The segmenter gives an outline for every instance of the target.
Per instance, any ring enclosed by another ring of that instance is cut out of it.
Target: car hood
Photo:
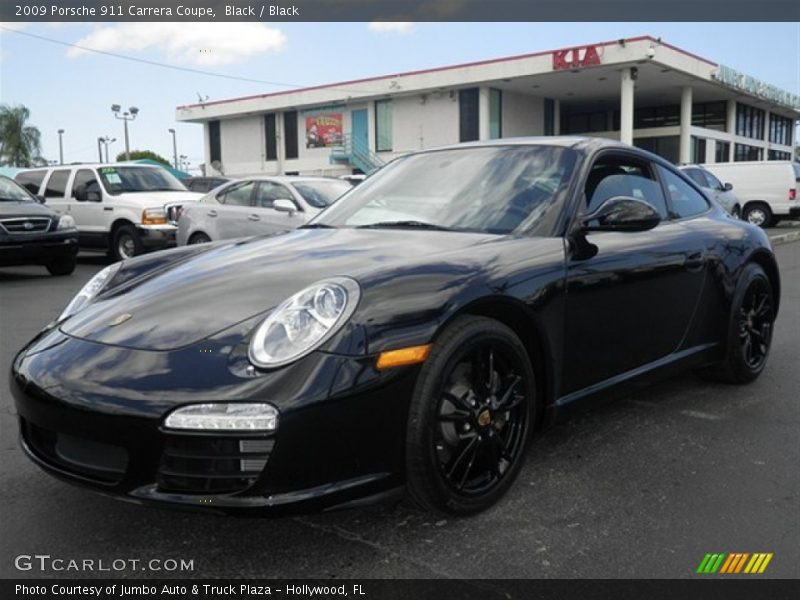
[[[57,215],[52,210],[41,204],[35,202],[15,201],[0,201],[0,218],[29,217],[48,217],[53,218]]]
[[[201,198],[203,194],[197,192],[185,191],[153,191],[151,192],[131,192],[119,194],[113,197],[122,202],[139,204],[143,207],[161,206],[165,204],[188,202],[195,202]]]
[[[187,346],[273,308],[289,296],[316,281],[335,276],[351,276],[364,285],[372,279],[385,282],[387,273],[396,273],[421,263],[445,260],[459,263],[470,259],[475,247],[503,240],[501,236],[480,234],[426,231],[335,229],[300,229],[283,234],[215,245],[202,253],[187,256],[177,251],[175,260],[139,275],[115,292],[113,283],[107,294],[62,324],[62,331],[72,336],[108,344],[140,349],[169,350]]]

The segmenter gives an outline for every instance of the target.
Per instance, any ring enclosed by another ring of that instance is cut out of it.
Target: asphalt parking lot
[[[45,554],[66,559],[193,559],[195,571],[169,574],[131,570],[101,574],[127,577],[156,576],[282,578],[328,577],[345,578],[459,577],[468,578],[691,577],[706,552],[770,552],[775,554],[764,577],[800,577],[800,403],[798,397],[800,342],[800,242],[776,247],[784,287],[769,365],[760,379],[747,387],[705,383],[688,374],[642,390],[542,433],[532,446],[518,481],[504,500],[487,513],[464,520],[439,519],[404,506],[381,507],[279,520],[256,520],[167,511],[124,503],[64,484],[40,472],[18,449],[15,414],[6,379],[14,353],[42,326],[56,316],[82,284],[106,262],[98,257],[83,257],[74,276],[53,279],[40,267],[0,269],[0,363],[4,371],[0,388],[0,577],[89,576],[93,573],[16,571],[13,558],[22,554]]]

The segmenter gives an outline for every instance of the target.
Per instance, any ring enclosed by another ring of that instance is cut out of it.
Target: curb
[[[800,240],[800,230],[797,230],[786,233],[770,236],[770,241],[773,246],[775,246]]]

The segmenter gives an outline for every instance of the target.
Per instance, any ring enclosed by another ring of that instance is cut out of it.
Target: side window
[[[99,185],[96,174],[92,170],[86,169],[80,169],[76,174],[72,186],[72,197],[80,200],[75,192],[82,188],[86,191],[95,191],[99,192]]]
[[[724,187],[720,180],[715,177],[711,172],[705,171],[704,173],[705,177],[708,182],[708,187],[721,191],[723,191]]]
[[[66,197],[66,188],[70,172],[69,170],[56,170],[51,173],[49,180],[47,182],[44,194],[45,198],[56,197]]]
[[[36,171],[31,171],[18,173],[15,177],[15,181],[24,187],[30,192],[36,196],[39,192],[40,187],[46,173],[46,171],[40,170]]]
[[[709,185],[705,177],[703,172],[698,169],[685,169],[684,173],[688,176],[698,185],[702,187],[708,187]]]
[[[218,194],[216,198],[220,203],[231,206],[252,206],[252,194],[254,186],[254,182],[250,181],[246,181],[235,184],[227,188]]]
[[[693,188],[675,173],[659,165],[658,168],[661,176],[668,191],[671,211],[675,218],[684,218],[693,216],[704,212],[709,208],[709,204],[704,195]]]
[[[269,181],[261,181],[256,194],[256,206],[264,208],[271,208],[275,200],[282,199],[294,199],[291,193],[285,186]]]
[[[604,201],[616,196],[632,197],[647,202],[665,219],[668,215],[666,203],[661,187],[654,177],[651,166],[647,164],[628,160],[622,157],[602,158],[594,165],[588,176],[585,190],[587,201],[587,212],[591,212],[597,209]]]

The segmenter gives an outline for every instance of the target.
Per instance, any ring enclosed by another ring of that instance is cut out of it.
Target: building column
[[[553,99],[553,136],[560,136],[560,99]]]
[[[733,162],[734,158],[736,129],[736,100],[727,100],[727,108],[726,131],[730,135],[729,154],[726,162]]]
[[[490,89],[484,86],[479,88],[479,140],[490,140]]]
[[[682,88],[681,96],[680,115],[679,162],[683,164],[691,162],[691,134],[692,112],[692,89],[689,85]]]
[[[634,80],[631,73],[631,68],[624,68],[621,73],[620,104],[620,142],[633,145],[633,128],[634,106]]]

